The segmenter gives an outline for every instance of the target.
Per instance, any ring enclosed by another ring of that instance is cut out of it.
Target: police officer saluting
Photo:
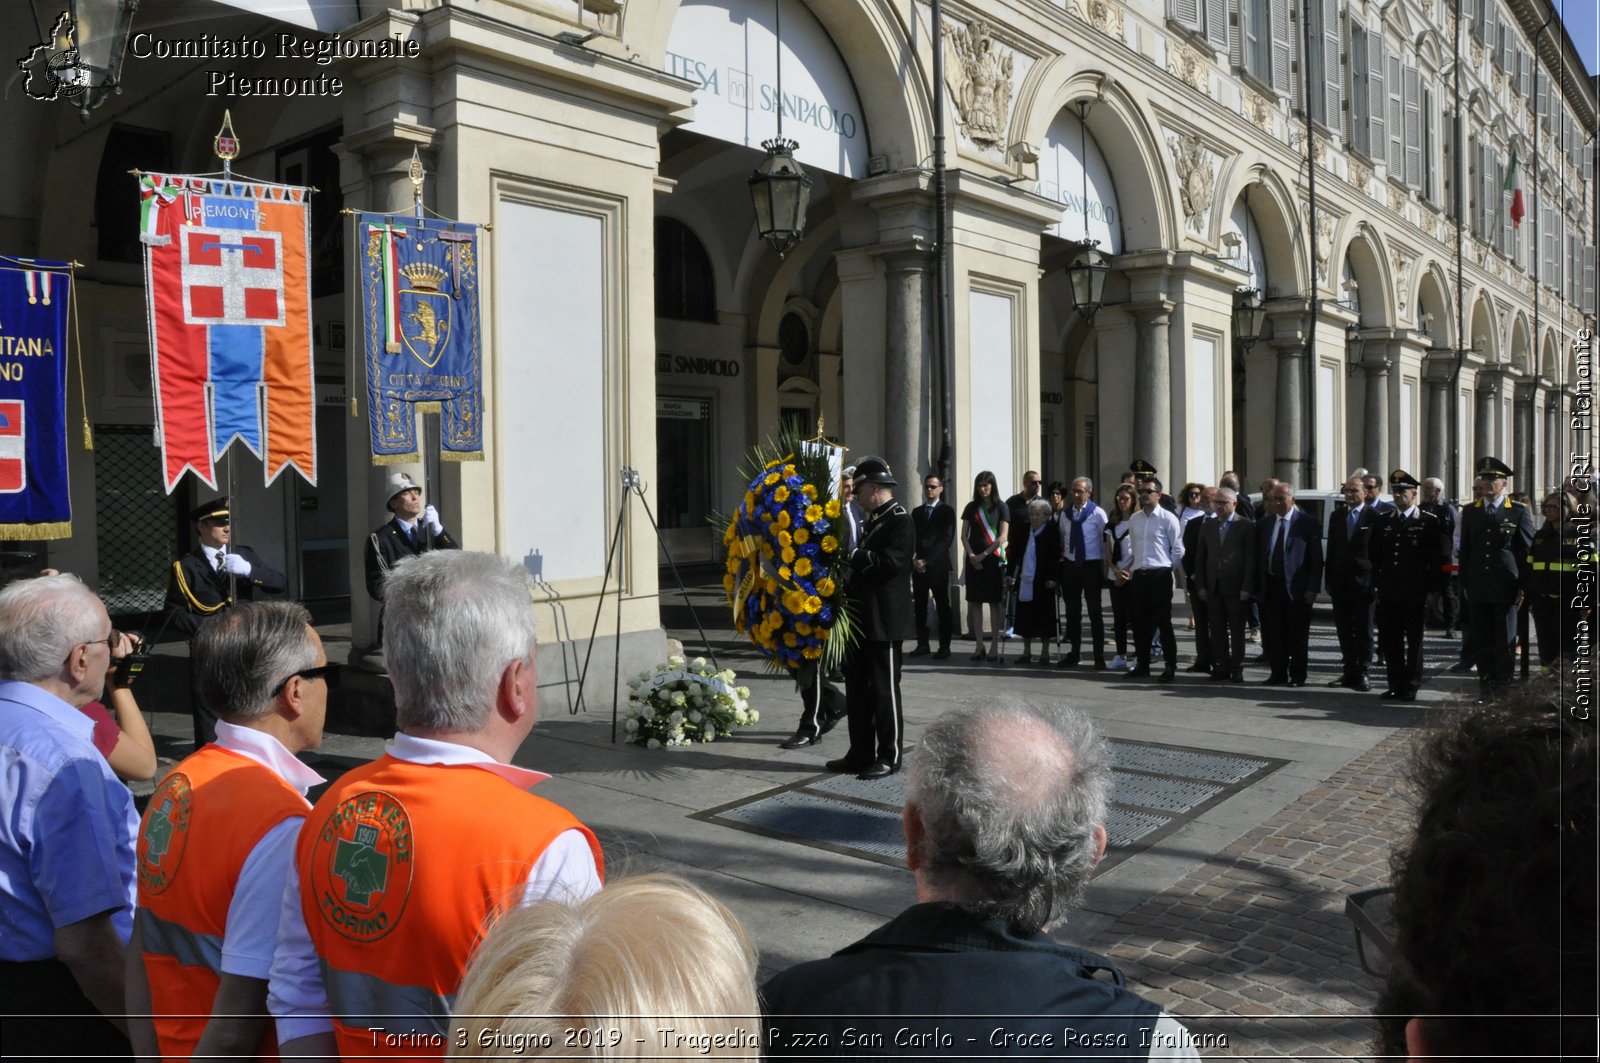
[[[1374,528],[1371,550],[1378,607],[1379,638],[1387,669],[1388,687],[1380,697],[1386,700],[1414,701],[1422,678],[1422,641],[1428,594],[1440,589],[1442,583],[1440,519],[1418,506],[1419,481],[1400,468],[1388,476],[1394,507],[1383,512]]]
[[[1507,497],[1507,480],[1514,472],[1497,458],[1485,457],[1477,464],[1476,473],[1487,489],[1481,497],[1463,511],[1461,519],[1460,570],[1469,603],[1469,632],[1476,651],[1476,664],[1482,692],[1486,697],[1512,680],[1516,614],[1523,596],[1520,584],[1520,567],[1529,550],[1534,535],[1533,516],[1526,506]]]
[[[857,546],[849,555],[848,591],[858,608],[861,641],[846,663],[846,699],[850,746],[846,757],[826,763],[830,772],[855,772],[861,779],[877,779],[900,770],[903,715],[900,691],[903,640],[914,637],[910,580],[915,539],[912,516],[892,495],[896,481],[883,458],[868,455],[855,465],[854,495],[869,515]]]

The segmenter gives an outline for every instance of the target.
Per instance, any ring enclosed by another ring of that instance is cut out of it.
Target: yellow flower
[[[786,565],[779,568],[779,577],[783,580],[787,581],[792,579],[792,573],[788,566]]]
[[[796,467],[792,464],[786,464],[782,471],[785,478],[796,475]]]
[[[770,486],[778,482],[781,478],[777,472],[772,472],[767,474],[763,482],[765,485]]]
[[[792,541],[796,544],[802,545],[809,541],[810,533],[809,529],[803,528],[797,528],[793,535]]]
[[[831,578],[825,577],[816,582],[816,588],[818,595],[824,598],[831,597],[834,593],[836,585]]]
[[[770,469],[776,468],[778,466],[782,463],[782,459],[775,459],[766,463],[765,468]]]
[[[810,574],[812,570],[812,565],[809,559],[802,557],[794,562],[794,571],[799,576],[806,576]]]
[[[791,525],[792,521],[789,511],[786,509],[780,511],[776,523],[780,529],[787,528]]]
[[[737,536],[736,523],[731,521],[724,530],[723,539],[724,544],[732,544],[735,540]]]
[[[817,613],[822,607],[823,603],[819,597],[813,595],[806,598],[806,612],[813,613]]]
[[[747,512],[755,509],[757,505],[756,497],[752,491],[746,491],[744,498],[744,505]]]
[[[840,504],[838,499],[831,499],[824,505],[824,513],[830,520],[838,517],[840,513]]]
[[[820,658],[822,654],[822,647],[808,647],[802,650],[802,658],[808,660],[816,660]]]
[[[808,500],[814,500],[818,493],[817,488],[811,484],[806,484],[802,487],[802,491]]]
[[[798,638],[794,632],[788,632],[783,635],[783,643],[789,648],[795,648],[798,644]]]
[[[815,504],[811,504],[806,509],[804,514],[805,520],[809,523],[814,523],[823,517],[823,508]]]
[[[811,624],[804,622],[798,622],[795,626],[795,631],[801,635],[810,635],[813,629]]]
[[[783,600],[784,607],[792,613],[797,614],[805,610],[806,595],[797,590],[792,590],[785,593]]]
[[[821,544],[821,548],[824,553],[829,554],[835,553],[838,548],[838,539],[834,536],[828,535],[823,537]]]
[[[796,557],[795,552],[792,547],[786,545],[782,547],[781,558],[785,564],[794,564]]]
[[[761,550],[763,558],[770,560],[774,555],[773,549],[770,543],[763,542],[761,545]]]
[[[776,612],[771,612],[767,614],[767,621],[770,627],[774,629],[781,626],[783,622],[782,616]]]
[[[777,502],[782,503],[788,500],[790,493],[789,488],[785,485],[779,485],[774,492],[774,498]]]
[[[777,580],[769,578],[763,581],[764,589],[767,594],[776,594],[778,589]]]
[[[725,590],[730,593],[733,591],[735,583],[734,578],[731,574],[723,576],[722,583]]]

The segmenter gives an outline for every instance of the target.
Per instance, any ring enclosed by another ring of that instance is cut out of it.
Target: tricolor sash
[[[360,277],[364,324],[362,349],[367,371],[371,445],[374,465],[420,461],[416,413],[437,412],[440,416],[441,459],[451,461],[483,459],[481,284],[477,225],[357,212],[356,219],[357,272]]]
[[[187,470],[215,489],[215,463],[236,441],[262,459],[268,486],[290,466],[312,485],[316,483],[314,385],[310,326],[309,225],[305,188],[245,180],[147,174],[140,177],[141,239],[146,244],[146,283],[158,441],[162,450],[164,486],[169,495]]]
[[[71,537],[71,517],[66,444],[66,325],[72,276],[66,263],[0,257],[0,539],[35,540]]]

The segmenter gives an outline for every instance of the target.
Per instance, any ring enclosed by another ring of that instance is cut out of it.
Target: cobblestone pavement
[[[1387,882],[1391,839],[1412,811],[1399,775],[1411,734],[1403,731],[1390,736],[1179,881],[1085,943],[1118,961],[1134,987],[1184,1020],[1193,1033],[1225,1035],[1227,1044],[1205,1049],[1206,1056],[1297,1059],[1361,1057],[1371,1052],[1378,981],[1359,968],[1351,925],[1343,913],[1346,894]]]

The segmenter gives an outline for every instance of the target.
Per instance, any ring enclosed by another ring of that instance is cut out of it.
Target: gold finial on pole
[[[213,138],[213,149],[216,157],[223,162],[224,179],[231,179],[231,162],[239,156],[241,145],[231,123],[231,110],[225,109],[222,126]]]

